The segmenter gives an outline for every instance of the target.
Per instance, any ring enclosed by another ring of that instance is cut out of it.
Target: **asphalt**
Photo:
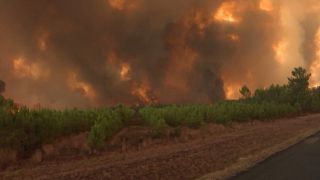
[[[317,134],[290,148],[271,157],[249,170],[240,174],[230,180],[320,180],[320,134]]]

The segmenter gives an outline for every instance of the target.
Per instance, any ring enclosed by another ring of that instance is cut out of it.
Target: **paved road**
[[[262,163],[253,168],[248,171],[243,173],[232,179],[235,180],[320,180],[320,134],[317,134],[292,147],[285,151],[273,156]]]

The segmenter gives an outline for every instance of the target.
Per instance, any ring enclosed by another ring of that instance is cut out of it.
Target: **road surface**
[[[240,174],[234,178],[231,179],[236,180],[320,180],[320,134],[317,134],[292,147],[285,151],[279,153],[275,155],[258,165],[244,173]]]

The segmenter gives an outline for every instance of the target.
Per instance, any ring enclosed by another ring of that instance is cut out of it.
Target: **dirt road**
[[[223,179],[235,174],[263,160],[271,155],[275,152],[282,150],[298,142],[320,130],[320,114],[302,117],[274,120],[274,121],[242,123],[235,123],[226,127],[219,125],[209,125],[198,130],[192,130],[183,132],[181,137],[155,141],[144,147],[125,151],[109,151],[94,157],[87,157],[64,160],[56,160],[46,161],[36,165],[27,165],[17,168],[9,168],[7,171],[0,173],[0,179],[87,179],[193,179],[201,177],[201,179]]]

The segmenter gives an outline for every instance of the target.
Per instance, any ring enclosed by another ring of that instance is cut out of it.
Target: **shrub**
[[[126,122],[127,121],[133,116],[135,112],[131,109],[125,106],[121,105],[116,107],[112,109],[102,109],[98,111],[98,117],[91,129],[89,133],[87,141],[89,146],[94,149],[100,149],[104,147],[105,145],[105,141],[111,139],[113,135],[123,128]]]
[[[49,143],[55,139],[62,136],[68,135],[91,130],[88,138],[92,142],[93,146],[99,146],[103,140],[110,137],[121,128],[124,122],[134,114],[133,110],[125,106],[119,106],[112,108],[90,109],[91,110],[67,109],[62,111],[46,109],[32,110],[26,107],[18,108],[12,100],[6,100],[1,95],[0,102],[0,149],[10,148],[16,150],[21,157],[28,157],[31,152],[45,143]]]

